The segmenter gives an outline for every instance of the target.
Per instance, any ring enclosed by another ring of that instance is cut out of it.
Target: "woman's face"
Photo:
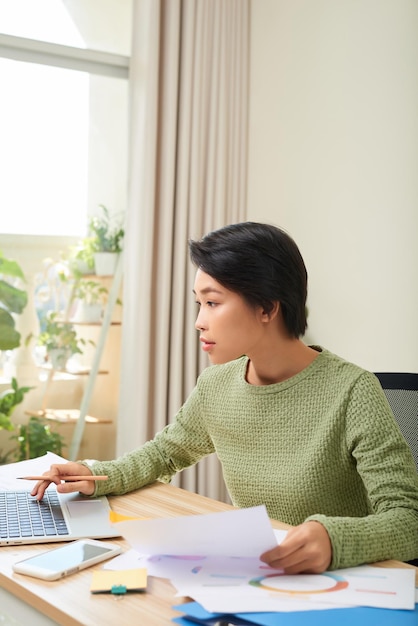
[[[220,364],[237,358],[245,354],[249,356],[258,344],[262,330],[262,307],[251,307],[241,295],[226,288],[209,275],[199,269],[196,274],[194,289],[199,310],[195,325],[196,329],[200,332],[200,340],[202,344],[202,349],[207,353],[212,364]]]

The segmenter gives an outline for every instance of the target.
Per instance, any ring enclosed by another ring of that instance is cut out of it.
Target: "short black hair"
[[[307,271],[299,249],[293,239],[283,230],[273,225],[248,221],[225,226],[208,234],[198,241],[189,240],[190,257],[194,265],[212,277],[225,287],[242,295],[249,304],[263,307],[266,312],[271,312],[275,302],[280,302],[283,319],[289,335],[298,338],[305,333],[307,326],[306,309],[307,287]]]

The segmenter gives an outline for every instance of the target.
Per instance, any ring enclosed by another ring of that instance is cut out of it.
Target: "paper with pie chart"
[[[415,609],[415,571],[407,568],[389,569],[370,566],[366,566],[337,570],[319,575],[285,575],[278,571],[264,570],[258,565],[258,574],[247,577],[244,575],[245,567],[240,569],[237,560],[228,567],[226,558],[221,562],[216,563],[214,558],[205,563],[189,562],[190,570],[200,568],[198,572],[187,576],[175,577],[171,579],[178,592],[191,597],[202,605],[207,611],[221,613],[272,611],[295,611],[355,606],[363,606],[394,609]]]
[[[210,612],[221,613],[310,611],[355,606],[401,609],[413,609],[415,601],[415,569],[394,569],[366,566],[338,570],[318,575],[301,575],[287,576],[277,570],[268,567],[257,558],[178,555],[141,555],[135,550],[131,550],[105,565],[106,569],[146,568],[149,576],[156,576],[170,579],[179,596],[189,596]]]
[[[180,595],[191,597],[209,612],[223,613],[309,610],[345,606],[364,606],[393,609],[415,609],[415,568],[383,568],[364,565],[315,575],[288,575],[267,566],[259,560],[259,555],[282,541],[284,532],[278,537],[273,531],[265,506],[245,508],[209,514],[161,519],[125,521],[118,522],[120,533],[137,553],[136,567],[146,567],[148,575],[169,578]],[[112,567],[118,567],[113,560]]]

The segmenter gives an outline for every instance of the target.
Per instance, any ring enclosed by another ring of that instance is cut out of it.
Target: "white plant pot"
[[[101,303],[87,303],[81,300],[79,300],[76,308],[75,313],[72,319],[73,322],[88,323],[99,323],[102,319],[103,307]]]
[[[89,267],[89,266],[86,261],[80,260],[77,259],[74,263],[74,269],[78,272],[83,275],[88,275],[93,273],[93,269]]]
[[[71,355],[71,352],[66,348],[56,348],[48,351],[48,360],[51,364],[52,368],[56,370],[64,370],[66,366],[67,362]]]
[[[95,270],[96,275],[101,276],[113,276],[115,272],[117,262],[119,254],[110,252],[97,252],[94,254]]]

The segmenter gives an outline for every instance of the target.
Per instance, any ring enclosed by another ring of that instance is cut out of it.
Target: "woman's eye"
[[[205,300],[204,305],[210,308],[217,306],[217,303],[212,301],[206,301]],[[195,300],[195,304],[200,308],[202,305],[203,304],[199,301]]]

